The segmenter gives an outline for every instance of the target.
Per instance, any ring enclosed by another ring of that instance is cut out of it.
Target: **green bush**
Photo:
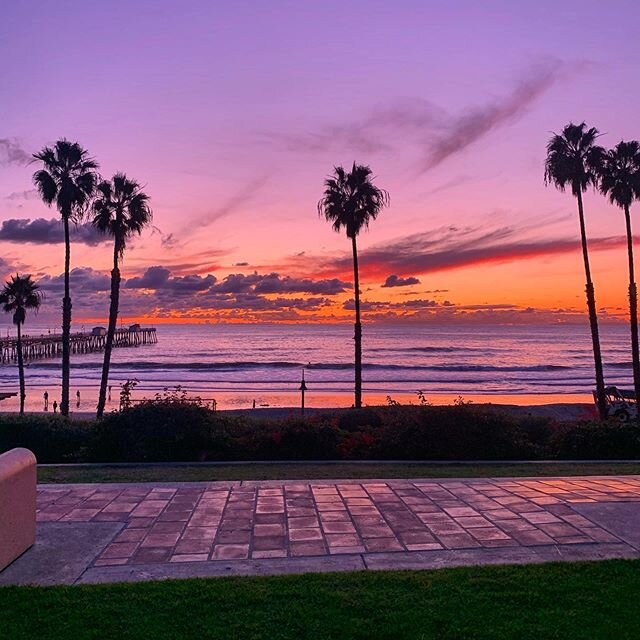
[[[96,435],[90,455],[95,461],[196,461],[224,459],[230,448],[224,419],[200,404],[183,401],[164,400],[142,403],[126,410],[109,414],[96,424]]]
[[[306,419],[260,420],[214,412],[197,400],[188,400],[182,395],[169,394],[122,411],[109,414],[99,421],[81,422],[50,416],[19,416],[8,414],[0,417],[0,452],[19,446],[31,448],[40,462],[122,462],[240,460],[314,460],[332,459],[353,460],[483,460],[640,458],[640,428],[635,424],[584,422],[558,425],[547,419],[510,416],[485,407],[459,403],[454,406],[391,406],[319,414]]]
[[[581,422],[561,425],[552,432],[549,443],[550,456],[559,459],[640,459],[640,428],[637,423],[628,423],[610,422],[606,423],[592,422]]]
[[[16,447],[24,447],[33,451],[39,463],[70,462],[76,462],[86,460],[89,454],[95,432],[94,425],[90,422],[70,420],[61,416],[21,416],[13,414],[5,414],[0,417],[0,453]]]
[[[465,460],[481,459],[487,460],[535,458],[536,448],[514,417],[471,405],[458,404],[452,407],[433,406],[415,407],[389,407],[384,410],[383,426],[371,453],[374,458],[398,459]]]

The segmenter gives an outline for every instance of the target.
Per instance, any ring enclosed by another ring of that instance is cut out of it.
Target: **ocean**
[[[421,390],[432,403],[450,402],[459,396],[469,400],[534,404],[556,401],[590,401],[593,384],[593,362],[587,321],[584,325],[512,326],[364,325],[363,348],[364,403],[384,403],[387,397],[403,402],[417,402],[417,392]],[[158,326],[158,344],[131,348],[113,350],[111,369],[112,398],[109,407],[117,407],[120,384],[130,378],[139,380],[134,398],[150,397],[176,385],[208,401],[215,399],[219,408],[249,408],[255,400],[257,406],[298,406],[299,388],[303,367],[307,387],[306,406],[351,406],[353,385],[353,327],[346,325],[162,325]],[[631,386],[629,331],[627,325],[602,325],[601,337],[607,385]],[[72,407],[83,412],[94,410],[103,355],[96,353],[72,356]],[[42,409],[42,393],[47,390],[51,402],[59,395],[60,360],[40,360],[26,363],[27,409]],[[0,391],[18,391],[17,367],[0,364]],[[0,402],[0,410],[16,410],[17,398]],[[39,335],[38,328],[26,327],[29,334]],[[76,407],[76,392],[80,391],[80,404]]]

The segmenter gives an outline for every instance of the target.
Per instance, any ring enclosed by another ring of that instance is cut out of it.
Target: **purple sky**
[[[340,266],[347,244],[314,214],[324,177],[334,164],[358,161],[372,165],[380,184],[391,192],[392,203],[360,243],[377,256],[413,234],[437,235],[452,224],[474,237],[508,227],[510,243],[575,241],[576,223],[572,198],[543,187],[542,168],[546,139],[570,120],[585,120],[607,134],[604,145],[640,135],[638,73],[640,4],[631,1],[447,2],[164,2],[155,0],[127,2],[13,2],[5,8],[0,25],[0,221],[55,217],[33,195],[26,155],[62,136],[80,141],[99,161],[106,176],[120,169],[147,185],[158,231],[137,241],[125,260],[125,276],[141,276],[148,266],[166,265],[176,276],[259,272],[313,278],[318,264],[336,259],[335,274],[328,268],[317,277],[350,277]],[[572,249],[535,268],[516,251],[499,265],[399,274],[418,277],[429,290],[446,289],[453,304],[582,309],[580,256]],[[58,244],[40,244],[36,253],[0,231],[0,267],[58,276],[63,254]],[[602,198],[588,199],[589,232],[595,239],[623,234],[622,219]],[[72,263],[102,272],[110,266],[108,246],[76,243]],[[625,276],[619,250],[596,252],[593,266],[601,279]],[[381,286],[395,271],[383,261],[370,269],[370,299],[390,302],[393,290]],[[625,302],[623,286],[613,294],[603,291],[601,301],[613,314]],[[485,269],[486,286],[477,287],[478,268]],[[144,312],[171,310],[151,302]],[[553,293],[537,294],[553,278]],[[411,290],[419,300],[429,292],[419,287]],[[442,252],[459,250],[443,241]]]

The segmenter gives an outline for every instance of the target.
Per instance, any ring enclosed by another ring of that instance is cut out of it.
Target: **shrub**
[[[19,446],[31,448],[40,462],[68,462],[93,461],[116,462],[236,460],[311,460],[334,459],[464,460],[581,459],[640,458],[640,428],[635,424],[584,422],[558,425],[547,419],[517,417],[497,412],[489,408],[462,403],[453,406],[397,405],[316,415],[306,419],[255,420],[242,416],[233,417],[212,411],[198,400],[188,400],[182,393],[168,393],[125,410],[109,414],[99,421],[79,422],[56,416],[20,416],[8,414],[0,417],[0,452]]]
[[[0,417],[0,453],[16,447],[24,447],[33,451],[39,463],[76,462],[86,459],[95,433],[92,423],[81,421],[74,421],[61,416],[21,416],[10,414],[5,414]]]
[[[640,458],[640,429],[636,423],[628,423],[610,422],[606,423],[592,422],[580,422],[560,425],[553,432],[550,438],[549,446],[552,456],[558,459],[636,459]]]
[[[126,410],[109,414],[96,424],[96,436],[91,454],[93,459],[101,461],[195,461],[224,459],[229,448],[225,420],[198,403],[169,400],[145,402]]]
[[[489,460],[529,458],[535,455],[535,447],[520,427],[517,419],[511,416],[468,404],[458,404],[452,407],[432,406],[408,407],[390,407],[385,410],[385,421],[379,439],[372,452],[373,457],[392,459],[407,459],[460,460],[483,459]]]

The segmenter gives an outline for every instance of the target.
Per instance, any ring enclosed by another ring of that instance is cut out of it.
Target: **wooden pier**
[[[38,336],[23,336],[22,343],[24,361],[59,357],[62,353],[62,334],[50,334]],[[113,346],[114,348],[127,347],[134,347],[157,343],[156,328],[140,328],[135,329],[123,328],[116,330]],[[70,334],[70,348],[72,354],[82,354],[102,351],[105,347],[106,341],[106,332],[83,332]],[[9,338],[0,338],[0,363],[17,363],[17,338]]]

